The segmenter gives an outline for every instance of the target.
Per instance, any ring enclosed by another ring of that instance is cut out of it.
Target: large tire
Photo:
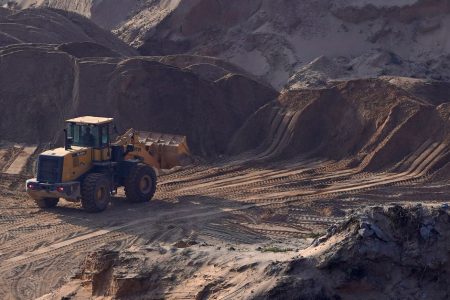
[[[86,176],[82,183],[81,190],[81,195],[82,199],[81,202],[82,206],[86,211],[91,212],[100,212],[106,209],[110,202],[111,198],[111,194],[110,181],[104,174],[98,173],[91,173]]]
[[[59,198],[45,198],[41,199],[35,199],[35,201],[38,207],[43,208],[51,208],[55,207],[58,203],[59,202]]]
[[[155,172],[152,168],[145,164],[139,163],[131,170],[128,177],[125,181],[125,192],[127,200],[131,202],[146,202],[151,200],[154,195],[156,191],[157,177]]]

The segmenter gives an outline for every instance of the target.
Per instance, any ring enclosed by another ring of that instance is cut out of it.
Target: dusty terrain
[[[18,7],[49,6],[82,13],[85,17],[62,10],[41,8],[18,10],[0,9],[0,248],[0,299],[85,299],[89,298],[148,299],[414,299],[419,298],[448,299],[450,171],[450,87],[446,65],[449,49],[446,39],[449,6],[440,1],[354,1],[296,1],[233,1],[175,1],[119,1],[131,10],[117,5],[117,19],[111,18],[110,4],[118,1],[25,1]],[[41,151],[61,144],[63,119],[85,114],[115,117],[120,131],[130,127],[186,135],[196,163],[160,172],[157,193],[151,203],[127,204],[121,190],[103,214],[87,214],[78,205],[62,200],[57,208],[46,211],[38,209],[23,191],[24,181],[34,175],[36,157]]]
[[[99,296],[117,294],[118,298],[133,295],[149,299],[171,298],[202,299],[209,297],[220,299],[255,297],[268,290],[275,284],[277,267],[274,263],[291,261],[317,237],[325,233],[328,227],[362,206],[421,203],[438,207],[449,200],[448,166],[444,176],[431,172],[448,147],[442,148],[433,143],[422,147],[410,157],[403,172],[368,172],[343,166],[342,162],[323,159],[294,159],[269,163],[258,162],[262,154],[247,155],[215,163],[206,163],[188,167],[172,174],[161,176],[158,191],[154,200],[147,204],[131,205],[118,196],[106,212],[94,215],[85,213],[76,205],[64,202],[56,209],[45,212],[37,209],[22,191],[23,180],[29,175],[27,171],[19,175],[1,174],[1,256],[0,271],[3,277],[0,293],[2,299],[30,299],[47,294],[69,281],[69,285],[54,293],[78,294],[80,300],[89,295]],[[115,271],[98,271],[100,278],[81,271],[87,255],[98,249],[109,251],[125,251],[124,258]],[[10,147],[3,156],[3,171],[19,150]],[[145,261],[149,267],[145,268],[139,261]],[[269,268],[274,268],[272,277]],[[285,290],[293,288],[287,284]]]
[[[294,298],[300,295],[295,291],[301,286],[305,297],[340,297],[351,299],[360,295],[375,299],[381,295],[371,281],[390,280],[370,271],[371,256],[397,263],[399,249],[388,246],[356,262],[357,252],[347,251],[353,245],[364,248],[358,241],[359,231],[355,217],[336,227],[329,227],[344,220],[363,207],[419,204],[442,209],[444,224],[415,220],[422,228],[420,234],[433,237],[433,230],[447,232],[448,216],[445,208],[450,199],[449,143],[450,107],[442,94],[445,84],[417,82],[402,78],[342,82],[330,89],[293,91],[284,93],[255,112],[234,135],[228,153],[234,155],[221,158],[202,158],[195,164],[160,174],[157,195],[150,203],[134,205],[125,202],[121,192],[106,212],[97,215],[87,214],[75,204],[64,202],[53,211],[38,210],[22,191],[23,181],[32,174],[34,157],[46,144],[33,147],[11,143],[2,143],[1,176],[2,242],[0,272],[5,275],[0,291],[2,298],[31,299],[40,296],[46,299],[101,297],[148,299],[166,299]],[[448,235],[439,235],[437,240],[443,252],[433,264],[404,265],[392,274],[397,283],[381,291],[382,295],[416,298],[441,286],[448,287],[445,274],[434,278],[429,272],[448,272]],[[362,236],[370,238],[373,234],[401,236],[401,229],[395,226],[378,228],[374,220],[361,222]],[[314,284],[328,273],[321,266],[321,261],[333,273],[324,286]],[[333,253],[343,253],[341,267],[332,264]],[[412,248],[411,259],[424,254],[427,248]],[[440,288],[436,299],[445,299],[450,291]],[[307,257],[311,274],[302,269],[303,257]],[[388,213],[387,218],[396,225],[399,217]],[[310,245],[315,239],[314,246],[329,250],[316,252]],[[423,272],[409,282],[410,272]],[[427,97],[420,96],[428,88]]]

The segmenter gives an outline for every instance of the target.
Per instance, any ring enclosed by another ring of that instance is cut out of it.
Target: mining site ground
[[[262,154],[248,153],[211,163],[203,162],[160,176],[156,195],[150,203],[136,204],[127,203],[121,190],[104,213],[92,214],[84,212],[79,205],[61,200],[57,208],[45,211],[36,207],[23,191],[24,181],[31,176],[34,157],[42,147],[34,147],[36,153],[30,153],[30,147],[3,143],[0,155],[0,299],[33,299],[49,293],[62,285],[76,273],[88,253],[105,246],[118,250],[134,247],[160,247],[176,252],[180,242],[193,242],[192,247],[209,248],[212,256],[221,255],[226,251],[230,260],[258,254],[273,259],[278,255],[294,255],[298,250],[309,246],[313,239],[323,234],[330,225],[341,220],[353,210],[372,205],[423,203],[440,205],[450,200],[450,184],[447,180],[432,179],[435,162],[448,153],[448,145],[427,142],[391,172],[368,173],[356,168],[344,168],[346,162],[298,158],[286,161],[266,162]],[[178,287],[166,287],[156,298],[192,299],[214,274],[203,274],[204,280]],[[223,290],[224,297],[239,297],[246,289],[237,282],[229,293]],[[14,164],[17,172],[8,172]]]

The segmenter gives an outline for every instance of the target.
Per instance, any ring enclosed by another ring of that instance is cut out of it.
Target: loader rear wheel
[[[100,212],[106,209],[111,200],[111,196],[110,181],[104,174],[98,173],[91,173],[93,174],[88,174],[82,183],[81,190],[81,195],[82,199],[81,202],[82,206],[86,211],[91,212]]]
[[[157,176],[154,170],[150,167],[144,164],[139,164],[131,170],[129,175],[125,183],[125,192],[127,200],[131,202],[143,202],[150,201],[156,191]]]
[[[59,202],[59,198],[45,198],[41,199],[35,199],[35,201],[38,207],[43,208],[51,208],[55,207],[58,203]]]

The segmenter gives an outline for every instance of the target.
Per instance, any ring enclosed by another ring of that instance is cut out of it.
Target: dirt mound
[[[293,2],[286,0],[253,0],[249,1],[190,1],[152,1],[141,7],[116,31],[121,38],[139,49],[143,54],[160,55],[187,53],[220,57],[241,66],[249,72],[263,78],[278,88],[283,87],[292,74],[291,83],[303,85],[315,78],[307,65],[318,57],[326,56],[340,68],[338,73],[324,73],[324,76],[337,79],[378,76],[382,75],[411,76],[426,78],[450,78],[448,70],[438,66],[447,63],[449,50],[443,37],[447,31],[446,23],[449,13],[448,5],[440,1],[423,0],[419,1],[383,1],[374,3],[362,0],[330,2],[325,0]]]
[[[214,81],[218,80],[229,74],[226,70],[218,66],[217,66],[210,64],[194,64],[185,68],[185,69],[194,73],[198,75],[205,80]]]
[[[180,68],[188,68],[193,71],[199,75],[209,79],[216,78],[216,80],[224,76],[219,77],[224,71],[228,74],[240,74],[258,81],[264,83],[261,79],[249,73],[240,67],[221,59],[215,57],[194,55],[170,55],[166,56],[158,57],[158,61],[162,63],[176,66]],[[270,86],[269,84],[265,83],[266,85]]]
[[[19,142],[36,143],[61,141],[61,131],[63,119],[80,114],[114,116],[122,129],[131,127],[140,129],[187,135],[192,149],[196,154],[207,155],[223,153],[230,138],[251,113],[278,95],[273,89],[244,76],[245,71],[218,59],[198,56],[180,56],[127,59],[122,57],[133,56],[136,52],[108,32],[100,28],[84,17],[70,12],[53,9],[27,9],[7,16],[7,22],[0,24],[0,54],[2,61],[0,71],[2,98],[0,102],[6,108],[0,124],[2,139]],[[24,115],[24,126],[20,130],[12,116]],[[40,124],[39,130],[33,126],[38,120]],[[246,89],[246,95],[239,94],[242,88]]]
[[[131,56],[136,55],[136,51],[121,41],[110,32],[100,28],[88,19],[77,14],[60,10],[38,8],[40,9],[28,9],[16,12],[4,17],[0,27],[0,46],[5,46],[13,44],[24,43],[59,44],[75,42],[82,43],[86,42],[95,43],[120,54],[124,56]]]
[[[133,14],[133,11],[139,10],[141,6],[145,6],[144,1],[132,0],[110,0],[106,1],[88,0],[73,0],[69,1],[63,0],[14,0],[18,5],[18,7],[23,9],[33,7],[48,7],[65,10],[77,13],[92,19],[96,23],[104,28],[109,30],[119,25]]]
[[[388,77],[381,77],[390,83],[395,85],[406,90],[411,93],[421,98],[432,104],[437,106],[441,104],[450,102],[450,82],[442,81],[432,81],[420,79],[408,78],[396,77],[392,78]]]
[[[293,298],[310,299],[359,299],[363,298],[378,299],[388,297],[398,299],[417,298],[446,299],[450,294],[449,272],[450,268],[450,217],[447,209],[431,209],[421,206],[406,208],[395,206],[387,208],[380,207],[369,209],[361,214],[352,217],[342,224],[330,228],[326,236],[317,240],[311,248],[302,251],[303,258],[293,260],[280,275],[280,280],[268,290],[266,295],[257,299],[289,299]]]
[[[2,96],[0,102],[3,109],[0,121],[0,136],[4,139],[14,141],[19,140],[30,143],[41,141],[51,141],[51,136],[61,129],[57,128],[62,124],[63,119],[73,108],[71,101],[74,90],[75,72],[74,59],[66,53],[56,50],[50,46],[16,45],[0,48],[0,55],[2,62],[0,66],[0,80],[2,84],[0,88]],[[20,127],[17,121],[20,115]]]
[[[57,49],[65,52],[73,56],[78,58],[91,57],[120,57],[120,54],[110,49],[98,44],[90,42],[74,42],[72,43],[68,43],[60,45]]]
[[[352,58],[340,57],[331,58],[326,56],[322,56],[303,66],[296,70],[290,77],[285,89],[295,89],[333,86],[333,81],[366,78],[374,78],[386,76],[397,76],[417,78],[426,78],[434,80],[450,80],[450,73],[439,66],[446,65],[449,61],[449,57],[443,56],[438,59],[424,62],[417,60],[412,61],[401,57],[393,52],[384,50],[377,49]]]
[[[441,15],[447,15],[450,11],[450,6],[445,2],[430,0],[423,0],[419,1],[415,0],[408,0],[404,1],[381,1],[373,4],[368,1],[349,1],[348,6],[344,6],[337,4],[332,5],[331,10],[338,18],[351,23],[360,23],[381,18],[381,19],[390,20],[395,19],[402,23],[407,24],[422,18],[430,18]]]
[[[232,135],[242,125],[246,118],[260,107],[278,96],[277,92],[250,79],[240,75],[234,75],[222,78],[216,82],[207,81],[190,72],[146,58],[84,58],[78,59],[68,53],[74,54],[80,44],[58,46],[32,45],[16,45],[0,48],[1,65],[0,73],[3,114],[0,123],[0,135],[6,140],[29,143],[56,142],[60,137],[64,119],[78,115],[98,115],[115,117],[121,130],[131,128],[187,135],[191,150],[200,155],[210,155],[223,153]],[[21,127],[17,126],[17,115],[21,115]]]
[[[442,152],[448,152],[450,125],[448,120],[437,108],[432,100],[419,98],[420,94],[414,95],[383,80],[374,79],[370,80],[358,80],[336,83],[332,88],[289,91],[281,94],[277,101],[269,103],[253,115],[249,119],[235,136],[229,148],[230,153],[235,154],[258,147],[262,158],[287,158],[300,155],[307,156],[317,156],[336,160],[352,158],[351,165],[363,167],[369,170],[377,170],[394,165],[399,162],[410,163],[407,158],[413,159],[414,153],[429,144],[440,145]]]
[[[210,1],[116,0],[103,1],[83,0],[66,1],[62,0],[41,1],[37,0],[19,0],[20,7],[47,6],[77,12],[91,19],[108,30],[113,29],[120,38],[140,51],[144,55],[165,55],[194,54],[202,56],[215,56],[240,66],[248,72],[270,83],[277,89],[285,87],[289,78],[288,88],[307,87],[321,85],[330,79],[340,79],[377,77],[383,75],[415,77],[432,79],[449,80],[450,74],[446,66],[449,62],[449,48],[445,39],[448,29],[446,25],[450,10],[446,2],[431,0],[409,1],[374,1],[359,0],[331,2],[327,0],[294,2],[287,0]],[[333,68],[317,70],[313,63],[318,57],[325,57],[332,62]]]

